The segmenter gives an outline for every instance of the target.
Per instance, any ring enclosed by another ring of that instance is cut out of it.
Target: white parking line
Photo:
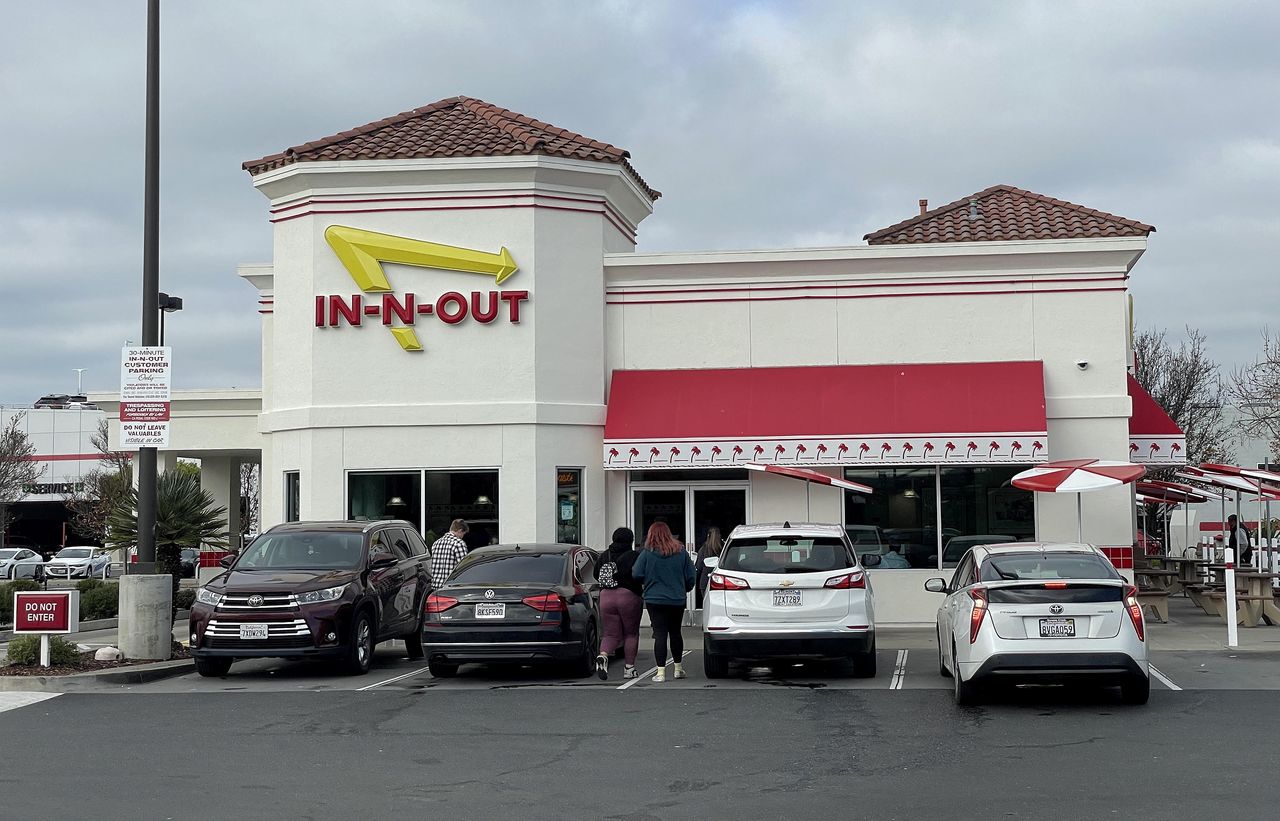
[[[625,690],[649,678],[658,671],[658,667],[655,666],[650,669],[636,678],[628,681],[616,688],[618,690]],[[686,649],[681,657],[681,661],[693,651]]]
[[[428,669],[424,666],[411,671],[396,677],[363,687],[357,689],[357,691],[365,691],[374,689],[381,686],[399,681],[421,673]]]
[[[0,713],[31,705],[57,697],[62,693],[26,692],[0,692]]]
[[[908,650],[902,648],[898,653],[894,669],[890,683],[889,689],[902,689],[903,682],[905,678],[906,668],[906,661],[908,654]]]
[[[1165,675],[1152,665],[1149,665],[1149,671],[1152,675],[1169,689],[1173,691],[1182,691],[1183,688],[1175,684]]]

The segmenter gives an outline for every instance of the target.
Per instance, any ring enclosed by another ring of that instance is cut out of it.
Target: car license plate
[[[480,619],[501,619],[505,617],[505,603],[478,603],[475,607],[475,618]]]
[[[1044,618],[1039,621],[1040,638],[1075,637],[1076,633],[1074,618]]]
[[[264,639],[268,638],[268,624],[239,624],[239,639]]]
[[[802,602],[801,597],[801,592],[798,590],[773,590],[773,605],[776,607],[800,606]]]

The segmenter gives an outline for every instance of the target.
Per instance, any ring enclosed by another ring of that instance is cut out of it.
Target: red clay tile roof
[[[243,168],[254,175],[297,162],[528,155],[538,154],[618,164],[622,166],[652,200],[661,194],[649,187],[630,165],[627,151],[474,98],[460,96],[447,99],[330,136],[289,148],[283,152],[244,163]]]
[[[871,245],[1034,240],[1144,236],[1156,230],[1153,226],[1006,185],[997,185],[864,236]]]

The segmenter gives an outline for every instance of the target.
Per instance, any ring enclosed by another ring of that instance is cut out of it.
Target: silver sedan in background
[[[37,552],[24,548],[10,548],[0,548],[0,580],[8,580],[26,578],[42,581],[45,575],[45,564],[43,559]]]
[[[68,578],[111,577],[111,563],[109,555],[99,548],[90,546],[73,546],[62,548],[45,566],[45,574],[50,578]]]

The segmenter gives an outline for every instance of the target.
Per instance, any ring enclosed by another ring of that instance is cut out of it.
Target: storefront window
[[[1032,539],[1035,533],[1033,492],[1012,487],[1011,478],[1025,468],[1021,466],[966,466],[941,468],[943,539],[943,567],[954,567],[966,551],[976,544],[987,544]]]
[[[404,520],[419,525],[421,518],[421,472],[411,472],[377,473],[352,473],[348,480],[348,518],[357,521],[366,521],[390,519]]]
[[[882,556],[882,567],[936,568],[938,552],[936,510],[935,468],[927,466],[897,468],[852,468],[844,470],[846,478],[872,487],[874,492],[869,495],[849,491],[845,496],[845,526],[860,555],[875,553]]]
[[[292,471],[284,474],[285,481],[284,498],[284,521],[289,522],[300,521],[300,472]]]
[[[499,536],[499,498],[498,493],[499,475],[497,471],[425,471],[425,494],[426,504],[424,528],[424,537],[429,545],[446,532],[454,519],[464,519],[471,530],[464,537],[469,549],[497,543]]]
[[[582,470],[574,468],[557,468],[556,475],[557,494],[556,503],[557,542],[563,544],[581,544],[581,502]]]

